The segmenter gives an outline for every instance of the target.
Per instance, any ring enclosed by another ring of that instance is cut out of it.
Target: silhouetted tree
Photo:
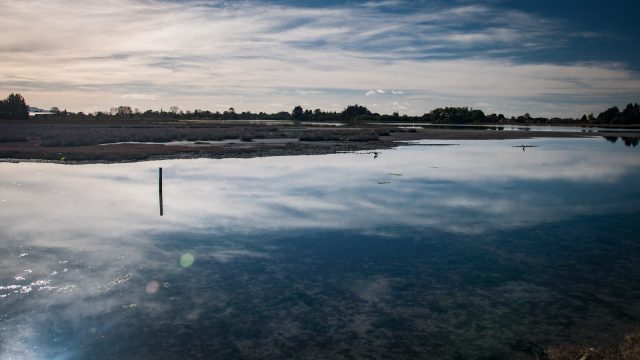
[[[119,106],[116,111],[117,116],[118,115],[125,116],[131,115],[133,112],[130,106]]]
[[[0,119],[28,119],[29,115],[29,107],[26,103],[24,98],[19,94],[10,94],[6,99],[0,102]]]
[[[292,116],[293,120],[298,121],[302,121],[303,117],[303,108],[300,106],[295,106],[292,112]]]
[[[304,111],[303,116],[303,120],[305,120],[309,121],[313,120],[313,112],[309,109],[308,109]]]
[[[355,104],[357,105],[351,105],[344,109],[341,114],[341,117],[343,121],[351,123],[360,121],[361,120],[365,120],[367,116],[371,115],[371,113],[366,107],[362,106]]]
[[[486,115],[480,110],[473,110],[466,107],[459,108],[453,107],[449,107],[445,108],[440,108],[433,110],[429,113],[429,120],[434,123],[448,123],[453,124],[485,122],[486,120]]]
[[[614,123],[618,118],[620,114],[619,108],[615,106],[613,107],[608,109],[602,113],[598,115],[597,119],[599,123]]]
[[[640,105],[636,103],[632,105],[630,102],[623,111],[621,115],[621,120],[620,122],[624,124],[631,124],[636,123],[640,121]]]

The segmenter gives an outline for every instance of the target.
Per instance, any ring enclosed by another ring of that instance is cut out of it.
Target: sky
[[[30,105],[46,109],[54,106],[72,111],[98,112],[120,105],[157,110],[177,106],[186,111],[194,109],[279,112],[296,107],[339,111],[351,104],[362,104],[375,112],[420,115],[440,106],[466,106],[504,115],[571,116],[600,112],[607,108],[640,101],[640,23],[635,19],[640,3],[619,0],[570,2],[538,0],[439,1],[405,0],[329,0],[321,1],[259,0],[213,1],[193,0],[1,0],[0,8],[0,97],[19,91]]]

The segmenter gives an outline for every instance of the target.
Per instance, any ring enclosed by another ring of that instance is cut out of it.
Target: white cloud
[[[509,47],[516,50],[553,48],[564,42],[560,24],[519,12],[502,11],[486,6],[462,6],[390,15],[377,8],[395,5],[386,0],[358,7],[310,8],[272,5],[256,2],[196,2],[178,3],[135,0],[112,0],[91,4],[78,0],[61,1],[11,0],[4,3],[0,19],[0,32],[7,35],[0,38],[0,92],[23,92],[30,104],[42,107],[59,106],[74,110],[102,110],[121,103],[123,98],[136,100],[136,106],[154,108],[178,105],[184,108],[212,108],[213,104],[226,104],[240,110],[288,111],[304,97],[313,107],[340,110],[332,105],[358,102],[365,89],[405,89],[415,107],[406,112],[421,114],[435,106],[466,105],[482,102],[503,104],[515,113],[553,111],[560,115],[577,115],[577,110],[601,111],[600,105],[631,100],[640,94],[640,77],[622,64],[603,63],[527,64],[505,57],[500,60],[487,57]],[[454,20],[459,23],[484,21],[475,32],[452,31],[448,25]],[[476,53],[467,52],[481,45],[487,47]],[[379,112],[391,112],[392,108],[380,108]]]
[[[376,95],[383,95],[387,93],[387,91],[382,89],[379,89],[375,90],[371,90],[367,91],[365,95],[367,96]]]
[[[479,43],[494,43],[498,42],[503,43],[508,43],[517,41],[521,39],[522,35],[513,29],[489,29],[489,30],[478,32],[463,32],[447,34],[440,37],[444,40],[466,44],[472,44],[476,45]]]
[[[157,95],[147,94],[126,94],[121,97],[124,99],[144,100],[153,100],[153,101],[158,99],[158,97]]]
[[[361,6],[369,8],[387,7],[391,7],[401,5],[405,2],[404,1],[398,0],[384,0],[382,1],[368,1],[362,4]]]

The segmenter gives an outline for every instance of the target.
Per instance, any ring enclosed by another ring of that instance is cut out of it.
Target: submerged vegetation
[[[370,122],[418,122],[440,124],[522,124],[605,125],[627,125],[640,124],[640,105],[629,103],[622,112],[615,106],[595,116],[594,114],[584,115],[580,119],[533,117],[529,113],[519,116],[506,117],[502,114],[486,114],[481,110],[464,107],[450,107],[438,108],[419,116],[400,115],[396,112],[390,115],[373,113],[363,105],[349,105],[341,112],[305,109],[300,106],[293,107],[291,113],[284,111],[274,113],[236,112],[233,107],[223,112],[206,110],[182,111],[176,106],[170,107],[169,111],[140,110],[129,106],[118,106],[104,112],[99,111],[88,114],[81,112],[74,113],[54,107],[47,113],[37,114],[38,118],[43,118],[53,120],[110,120],[155,121],[190,120],[286,120],[300,122],[337,122],[349,124],[358,124]],[[0,119],[28,119],[28,107],[20,94],[11,94],[8,98],[0,103]]]
[[[640,360],[640,330],[625,337],[624,341],[619,345],[601,348],[588,347],[584,347],[573,345],[553,347],[549,349],[541,356],[537,356],[538,359],[551,360],[572,360],[576,359],[593,360]]]

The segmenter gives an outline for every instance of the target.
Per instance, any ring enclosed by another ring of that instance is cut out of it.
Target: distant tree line
[[[638,124],[640,119],[640,105],[637,103],[633,104],[628,104],[622,112],[616,107],[613,107],[608,109],[602,113],[601,112],[595,120],[592,115],[590,120],[597,123],[629,125],[630,124]],[[581,121],[590,121],[584,115]]]
[[[519,116],[506,117],[502,114],[492,114],[486,115],[483,111],[466,107],[453,107],[437,108],[421,116],[400,115],[396,112],[392,114],[383,114],[373,113],[365,107],[360,105],[350,105],[340,112],[305,109],[300,106],[294,107],[290,113],[285,111],[273,113],[257,112],[238,112],[232,107],[224,112],[204,110],[182,111],[176,106],[169,107],[169,111],[159,111],[147,110],[143,112],[138,109],[127,106],[112,107],[109,111],[86,114],[82,112],[75,113],[66,111],[60,111],[57,107],[51,108],[50,113],[38,116],[51,118],[53,120],[61,118],[76,120],[90,119],[105,120],[111,119],[122,120],[168,121],[175,120],[287,120],[305,122],[336,122],[354,124],[373,122],[419,122],[439,124],[545,124],[549,125],[558,124],[593,125],[628,125],[633,124],[640,125],[640,106],[636,103],[627,105],[622,112],[616,107],[610,108],[596,116],[594,114],[584,115],[580,119],[533,117],[529,113]],[[12,94],[0,103],[0,119],[24,119],[28,117],[28,107],[20,94]]]
[[[502,114],[492,114],[486,115],[483,111],[466,107],[453,107],[437,108],[421,116],[400,115],[396,112],[390,115],[373,113],[363,106],[357,105],[350,105],[341,112],[324,112],[318,109],[313,111],[303,109],[300,105],[294,108],[291,115],[291,119],[296,121],[339,122],[349,123],[384,122],[420,122],[438,124],[561,124],[589,125],[593,124],[608,125],[623,125],[640,124],[640,104],[629,104],[622,112],[616,107],[608,109],[596,117],[592,114],[584,115],[579,119],[567,118],[560,118],[532,117],[529,113],[519,116],[506,117]]]
[[[24,98],[19,94],[11,94],[4,100],[0,100],[0,119],[28,119],[29,115],[29,107],[26,103]]]

